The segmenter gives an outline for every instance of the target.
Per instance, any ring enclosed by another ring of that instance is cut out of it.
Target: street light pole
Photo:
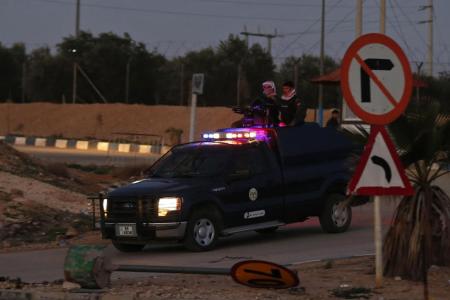
[[[72,103],[76,103],[77,93],[77,62],[75,61],[73,65],[73,86]],[[76,5],[76,13],[75,32],[75,37],[77,38],[79,37],[80,29],[80,0],[77,0]],[[75,52],[72,53],[76,53],[76,50]]]

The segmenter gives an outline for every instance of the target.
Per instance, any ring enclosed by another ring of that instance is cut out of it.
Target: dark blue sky
[[[273,40],[273,55],[278,63],[287,56],[305,53],[319,54],[320,8],[321,0],[115,0],[81,0],[81,29],[96,33],[110,31],[120,34],[127,32],[136,40],[145,43],[149,49],[155,49],[170,57],[211,45],[215,46],[221,40],[226,39],[230,33],[237,34],[246,26],[249,31],[273,32],[276,28],[278,32],[287,36]],[[9,46],[15,42],[24,42],[29,49],[47,45],[53,48],[63,37],[74,33],[75,15],[75,0],[0,0],[0,43]],[[417,23],[428,18],[428,12],[419,10],[420,6],[427,4],[428,0],[387,0],[387,34],[396,39],[405,51],[412,62],[425,60],[427,35],[427,25]],[[340,59],[351,41],[354,40],[355,0],[327,0],[326,43],[326,53],[336,58]],[[434,58],[436,71],[450,70],[450,35],[447,31],[450,27],[450,0],[434,0],[435,11]],[[379,0],[364,0],[364,33],[378,31],[379,7]],[[259,42],[265,46],[265,39],[252,38],[250,42]]]

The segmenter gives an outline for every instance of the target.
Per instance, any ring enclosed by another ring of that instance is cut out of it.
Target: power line
[[[321,18],[318,18],[305,30],[302,32],[290,43],[281,51],[276,55],[279,56],[281,55],[294,44],[305,34],[309,32],[311,28],[317,24],[317,23],[321,21]],[[343,0],[339,0],[330,10],[328,13],[334,10],[342,1]]]
[[[87,7],[107,9],[132,12],[145,13],[151,14],[172,15],[190,16],[212,18],[230,19],[249,20],[263,20],[267,21],[288,22],[309,22],[314,20],[312,19],[288,18],[278,18],[267,16],[261,17],[247,16],[229,15],[213,14],[193,12],[174,11],[168,10],[151,9],[139,8],[135,8],[120,6],[116,6],[97,4],[84,3],[82,6]],[[73,3],[59,0],[31,0],[33,1],[58,4],[67,5],[73,6]]]
[[[396,29],[395,25],[388,17],[388,22],[390,23],[392,27],[396,32],[400,38],[406,46],[409,52],[413,55],[415,60],[418,60],[416,54],[412,49],[406,39],[402,29],[399,23],[399,20],[395,9],[394,4],[399,5],[393,0],[389,0],[389,4],[391,8],[391,10],[397,23],[398,31],[397,28]]]
[[[419,38],[421,39],[424,44],[428,44],[427,43],[418,30],[416,26],[417,24],[412,21],[409,17],[408,14],[406,14],[401,6],[394,0],[395,1],[397,6],[402,14],[407,20],[408,22],[416,33]]]
[[[205,2],[209,3],[230,4],[240,5],[247,6],[263,6],[286,7],[313,7],[317,8],[322,6],[319,4],[303,4],[283,2],[265,2],[259,1],[255,2],[249,1],[224,0],[192,0],[194,1]],[[345,5],[341,5],[337,8],[353,8],[354,6]],[[417,6],[413,5],[415,6],[404,6],[407,8],[417,8]],[[365,6],[365,8],[373,8],[376,6]]]
[[[350,16],[356,11],[356,6],[354,9],[350,11],[347,15],[345,15],[343,19],[335,24],[332,28],[327,31],[327,35],[332,33],[340,24],[344,23],[346,19]],[[311,51],[313,49],[319,44],[320,40],[319,40],[309,48],[306,52],[307,53]]]

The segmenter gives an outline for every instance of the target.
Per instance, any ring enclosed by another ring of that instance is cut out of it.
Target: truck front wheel
[[[344,205],[345,196],[340,194],[330,194],[328,197],[322,212],[319,217],[321,226],[324,231],[330,233],[340,233],[346,231],[350,225],[352,217],[352,213],[350,205]]]
[[[221,219],[220,214],[217,210],[213,209],[200,209],[200,210],[193,212],[189,220],[185,238],[184,243],[186,248],[192,251],[207,251],[213,249],[217,242],[218,238],[221,228]]]

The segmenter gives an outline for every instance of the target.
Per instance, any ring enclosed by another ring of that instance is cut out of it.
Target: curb
[[[131,143],[119,143],[106,141],[66,139],[36,137],[30,137],[7,135],[5,136],[0,136],[0,141],[3,141],[8,144],[20,146],[41,147],[49,147],[61,149],[74,149],[82,151],[93,150],[104,152],[135,153],[144,154],[160,154],[162,155],[168,152],[172,148],[168,146]]]

